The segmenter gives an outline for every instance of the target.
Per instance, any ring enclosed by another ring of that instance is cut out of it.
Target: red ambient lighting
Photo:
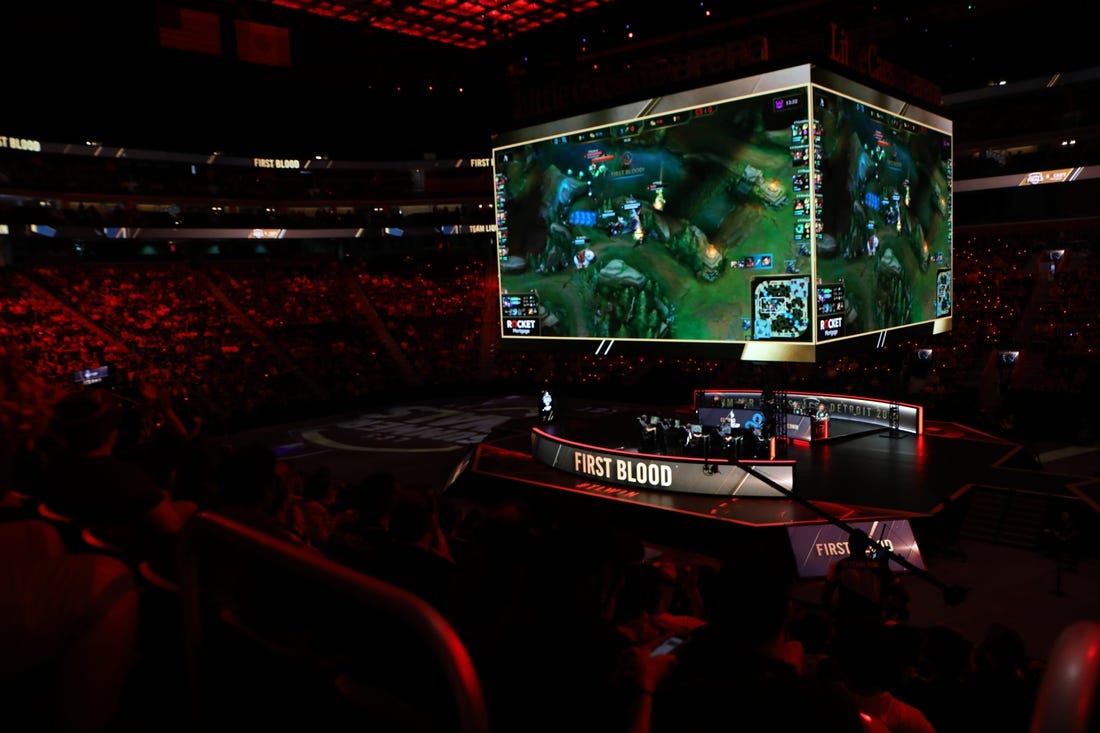
[[[393,0],[345,0],[338,2],[323,0],[266,0],[273,5],[318,16],[421,38],[449,45],[476,50],[498,42],[514,39],[517,35],[555,23],[608,4],[615,0],[421,0],[413,2],[397,2]]]

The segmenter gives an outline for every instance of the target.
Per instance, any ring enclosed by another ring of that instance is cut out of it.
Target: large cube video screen
[[[948,133],[925,126],[857,99],[815,87],[814,124],[819,133],[814,152],[822,182],[815,201],[815,273],[817,288],[817,342],[928,322],[949,317],[952,311],[951,138]]]
[[[951,125],[925,112],[916,117],[900,114],[903,104],[829,74],[829,86],[813,81],[814,69],[804,66],[590,114],[501,136],[493,150],[502,340],[510,346],[540,342],[741,347],[743,359],[813,361],[816,344],[949,318],[951,310]]]

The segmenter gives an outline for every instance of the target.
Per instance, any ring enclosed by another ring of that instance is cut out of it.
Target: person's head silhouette
[[[848,541],[849,556],[860,558],[866,556],[871,545],[869,537],[863,530],[855,529],[849,534]]]
[[[75,453],[88,454],[96,452],[109,452],[117,439],[122,419],[122,411],[114,398],[109,393],[99,390],[88,390],[67,395],[55,404],[55,425],[61,439],[67,448]]]

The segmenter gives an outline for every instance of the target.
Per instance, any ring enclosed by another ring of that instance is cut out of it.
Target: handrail
[[[370,577],[322,556],[312,554],[286,541],[210,511],[200,511],[191,517],[181,535],[179,551],[179,584],[189,691],[194,709],[192,722],[202,729],[206,721],[206,704],[202,674],[204,670],[199,550],[212,539],[226,544],[237,550],[280,564],[280,568],[298,576],[307,578],[392,617],[417,635],[439,664],[455,704],[460,730],[466,733],[488,733],[488,717],[480,681],[465,646],[449,622],[425,600],[393,585]]]
[[[1082,620],[1070,624],[1057,637],[1043,672],[1029,729],[1030,733],[1085,733],[1096,730],[1100,722],[1100,623]]]

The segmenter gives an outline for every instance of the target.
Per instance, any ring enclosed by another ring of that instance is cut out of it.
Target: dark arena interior
[[[193,732],[258,728],[429,733],[784,731],[1100,731],[1100,298],[1099,294],[1100,67],[1077,5],[1013,0],[991,6],[942,0],[891,8],[865,1],[639,5],[621,0],[213,1],[19,6],[5,12],[5,108],[0,134],[0,730],[80,733]]]

